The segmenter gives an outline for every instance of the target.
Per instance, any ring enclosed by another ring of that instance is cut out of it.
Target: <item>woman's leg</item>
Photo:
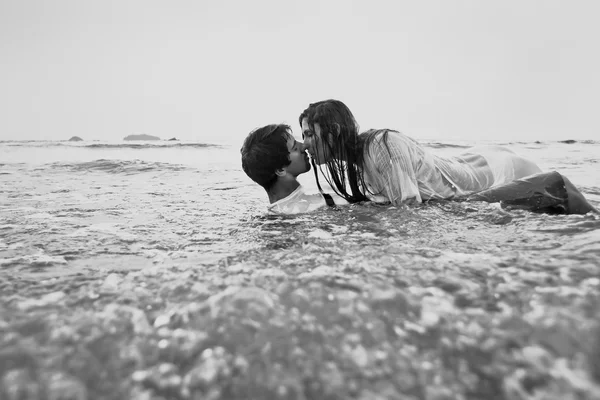
[[[501,202],[503,206],[525,209],[535,212],[544,212],[554,214],[584,214],[591,211],[598,212],[594,207],[590,205],[580,192],[568,179],[557,172],[549,172],[532,175],[471,195],[466,200],[471,201]]]

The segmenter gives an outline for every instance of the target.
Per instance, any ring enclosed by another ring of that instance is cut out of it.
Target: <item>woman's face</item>
[[[325,163],[331,159],[331,153],[327,144],[322,140],[322,132],[319,124],[317,122],[312,126],[309,125],[307,118],[303,118],[301,126],[304,140],[304,144],[313,159],[315,160],[316,164],[321,165]]]

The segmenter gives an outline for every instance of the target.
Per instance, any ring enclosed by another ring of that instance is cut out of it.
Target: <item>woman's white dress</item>
[[[413,139],[399,132],[388,131],[386,148],[380,132],[365,151],[364,170],[365,181],[373,193],[383,196],[394,204],[420,202],[431,199],[446,199],[464,196],[513,181],[542,171],[535,163],[501,146],[481,146],[472,148],[457,156],[451,157],[441,157],[432,153]]]

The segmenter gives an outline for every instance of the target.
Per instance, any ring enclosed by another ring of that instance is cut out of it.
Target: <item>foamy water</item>
[[[600,395],[600,217],[596,215],[555,216],[503,209],[497,204],[440,202],[408,208],[363,204],[296,216],[266,215],[267,195],[241,172],[238,146],[185,143],[78,143],[0,142],[0,398],[127,398],[212,398],[217,399],[284,398],[328,399],[415,398],[513,399],[566,398],[598,399]],[[524,143],[507,145],[547,168],[563,172],[597,208],[600,204],[600,184],[597,172],[599,143]],[[470,143],[428,143],[434,152],[456,155]],[[308,188],[316,190],[311,173],[300,178]]]
[[[404,246],[406,250],[431,251],[457,257],[464,253],[493,255],[502,259],[524,253],[526,258],[537,259],[539,250],[551,251],[554,257],[577,260],[587,254],[597,262],[600,238],[596,216],[547,216],[515,211],[504,212],[497,205],[477,204],[444,204],[401,210],[394,207],[354,206],[334,211],[328,210],[310,216],[276,217],[265,215],[266,194],[241,172],[238,147],[193,143],[152,142],[132,143],[5,142],[0,145],[1,173],[0,262],[3,269],[50,274],[73,272],[87,268],[129,269],[155,264],[210,263],[224,257],[244,257],[244,252],[253,249],[279,252],[299,246],[305,240],[316,240],[348,263],[369,247]],[[514,151],[534,159],[544,170],[558,170],[570,178],[597,208],[600,204],[600,177],[598,170],[599,143],[536,143],[508,144]],[[433,151],[447,155],[459,153],[469,143],[429,143]],[[305,186],[315,189],[312,172],[300,177]]]

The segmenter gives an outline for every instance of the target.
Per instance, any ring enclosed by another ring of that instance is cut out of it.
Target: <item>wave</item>
[[[547,145],[564,144],[571,144],[594,145],[599,145],[600,141],[594,140],[583,140],[565,139],[567,140],[543,141],[538,140],[532,141],[494,141],[493,144],[505,146],[510,145],[535,145],[537,146],[542,145],[549,146]]]
[[[505,142],[501,141],[496,144],[501,145],[513,145],[517,144],[521,145],[525,145],[538,144],[536,145],[543,144],[547,144],[548,142],[537,140],[535,141],[515,141]]]
[[[577,143],[586,144],[600,144],[600,142],[599,141],[591,140],[580,140],[566,139],[568,140],[563,140],[557,141],[558,143],[571,144]]]
[[[12,147],[34,147],[38,148],[65,147],[77,148],[96,149],[141,149],[186,148],[197,148],[201,149],[208,148],[223,148],[224,146],[219,144],[205,143],[185,143],[164,141],[148,143],[150,142],[138,143],[90,143],[80,142],[58,141],[0,141],[0,144]]]
[[[112,149],[119,148],[139,149],[156,148],[208,148],[223,147],[220,145],[215,144],[199,143],[192,143],[158,144],[148,144],[146,143],[142,144],[129,143],[125,144],[93,144],[81,146],[76,147],[95,148],[108,148]]]
[[[433,142],[422,141],[423,145],[430,148],[440,149],[449,148],[468,148],[483,144],[506,145],[546,145],[554,143],[570,144],[574,144],[574,143],[591,145],[600,144],[600,141],[590,140],[580,140],[566,139],[568,140],[552,141],[542,141],[538,140],[532,141],[488,141],[482,142],[472,141],[467,144],[442,142],[438,142],[432,141]]]
[[[138,160],[115,160],[99,159],[94,161],[74,163],[62,163],[60,162],[48,164],[44,167],[35,170],[42,170],[47,168],[56,169],[66,169],[75,172],[103,172],[111,174],[123,174],[128,175],[146,172],[159,171],[181,171],[189,168],[179,164],[174,164],[159,162],[150,162]]]
[[[452,143],[432,142],[428,142],[430,143],[425,143],[423,144],[427,147],[439,149],[440,148],[469,148],[474,146],[472,145],[467,145]]]
[[[226,144],[195,142],[184,142],[163,140],[155,141],[110,142],[89,141],[75,142],[71,142],[67,140],[59,141],[18,140],[0,140],[0,145],[16,147],[70,147],[94,149],[144,149],[167,148],[225,148],[230,146]],[[487,140],[486,143],[501,145],[509,145],[548,144],[552,143],[573,144],[600,144],[600,141],[588,139],[584,140],[568,139],[563,140],[547,141],[542,140],[518,141]],[[419,140],[424,146],[432,148],[469,148],[482,143],[476,140],[468,140],[453,142],[448,142]]]

